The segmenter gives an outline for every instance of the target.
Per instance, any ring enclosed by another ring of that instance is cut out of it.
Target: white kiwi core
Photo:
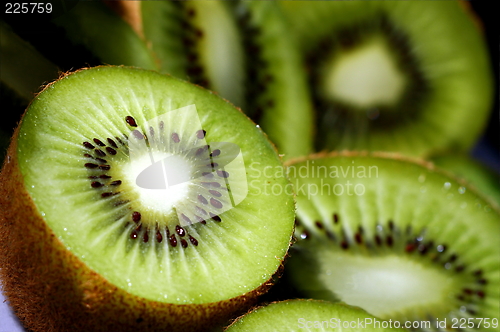
[[[155,151],[154,152],[146,151],[143,154],[135,158],[131,158],[129,164],[124,170],[124,175],[127,183],[131,185],[132,189],[137,195],[143,209],[149,212],[168,215],[173,213],[177,203],[185,199],[188,194],[190,182],[192,175],[192,167],[191,163],[181,156],[168,153]]]
[[[382,257],[370,257],[360,256],[343,253],[324,251],[320,256],[321,271],[320,280],[333,290],[340,299],[350,305],[359,306],[379,318],[393,317],[395,313],[416,310],[416,308],[440,307],[440,303],[446,303],[449,294],[453,294],[455,285],[452,278],[420,263],[394,255]]]
[[[390,106],[397,102],[401,96],[405,88],[406,82],[404,75],[398,68],[392,55],[386,44],[380,38],[376,38],[371,41],[360,46],[352,50],[346,51],[329,63],[325,65],[322,85],[324,94],[330,99],[336,100],[360,108],[364,108],[380,106]]]

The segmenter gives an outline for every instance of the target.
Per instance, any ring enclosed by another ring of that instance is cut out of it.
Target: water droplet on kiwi
[[[418,179],[418,180],[420,183],[424,183],[426,179],[426,175],[425,174],[421,174]]]
[[[464,194],[466,192],[466,188],[462,186],[458,189],[459,194]]]
[[[443,190],[446,191],[448,191],[451,187],[451,183],[449,182],[445,182],[443,186]]]

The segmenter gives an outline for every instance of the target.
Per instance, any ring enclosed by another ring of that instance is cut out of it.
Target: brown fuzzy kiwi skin
[[[110,283],[104,278],[88,267],[65,247],[46,224],[33,202],[25,187],[18,164],[17,147],[18,126],[14,133],[0,175],[0,279],[2,283],[2,290],[20,321],[30,330],[47,332],[54,331],[121,331],[207,331],[216,326],[222,326],[232,318],[241,314],[257,303],[257,299],[271,287],[274,279],[270,279],[252,291],[234,298],[214,303],[182,305],[157,302],[132,295]],[[65,202],[54,202],[54,204],[65,204]]]

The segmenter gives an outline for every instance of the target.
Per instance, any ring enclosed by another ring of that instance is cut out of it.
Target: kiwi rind
[[[382,151],[398,151],[408,155],[426,157],[432,154],[447,151],[468,151],[476,141],[485,126],[492,103],[493,87],[491,66],[484,39],[471,16],[457,1],[425,3],[417,2],[402,2],[392,3],[376,1],[367,3],[328,1],[281,1],[281,5],[291,23],[290,28],[296,35],[305,54],[312,52],[321,56],[321,48],[316,49],[319,42],[328,39],[332,32],[368,21],[382,14],[392,25],[395,31],[400,30],[405,34],[410,48],[408,53],[416,60],[417,67],[425,84],[418,84],[411,89],[410,94],[420,89],[424,98],[412,97],[402,110],[400,119],[390,126],[378,125],[384,116],[383,110],[375,121],[365,117],[352,123],[347,118],[334,122],[340,112],[323,113],[327,107],[323,104],[317,110],[318,137],[315,143],[317,149],[339,150],[344,149]],[[360,28],[361,35],[370,33]],[[413,108],[417,111],[411,116],[409,111]]]
[[[337,330],[339,327],[343,331],[359,332],[367,330],[374,331],[403,331],[403,329],[396,328],[392,328],[394,323],[383,322],[360,308],[351,306],[341,303],[331,303],[326,301],[302,299],[295,299],[278,302],[274,302],[254,309],[250,312],[234,321],[225,331],[230,332],[243,331],[282,332],[305,330],[324,331]],[[381,328],[381,326],[391,326],[391,328]],[[377,320],[379,325],[374,325]],[[365,322],[371,322],[369,325]]]
[[[19,155],[27,156],[37,150],[23,139],[24,134],[37,135],[35,128],[36,124],[46,128],[37,119],[43,107],[36,109],[56,95],[64,96],[63,90],[73,88],[84,89],[85,80],[95,78],[108,79],[118,75],[121,87],[127,81],[139,84],[141,76],[146,82],[158,80],[175,89],[188,94],[186,98],[204,105],[209,108],[218,106],[223,109],[231,106],[214,95],[175,79],[151,72],[123,67],[100,67],[80,71],[66,76],[45,88],[33,102],[16,131],[1,173],[2,207],[3,212],[0,224],[2,231],[2,277],[6,295],[24,324],[35,330],[80,330],[84,328],[97,331],[121,330],[156,330],[162,328],[173,330],[202,330],[220,323],[254,303],[257,297],[269,288],[273,276],[279,266],[289,244],[293,226],[294,204],[291,196],[276,204],[282,209],[281,218],[290,218],[289,224],[272,235],[277,241],[270,246],[278,250],[268,258],[271,267],[261,271],[255,285],[240,285],[244,290],[239,294],[221,296],[226,298],[215,299],[224,292],[225,285],[218,285],[218,294],[213,295],[211,302],[196,300],[190,304],[171,303],[136,295],[112,283],[108,272],[106,277],[99,275],[79,253],[69,251],[67,239],[58,231],[49,227],[44,217],[46,210],[41,206],[36,194],[30,192],[31,185],[27,184],[31,172],[28,165],[34,165],[34,159],[23,166],[27,161]],[[227,112],[222,110],[212,116],[238,119],[243,122],[239,133],[250,134],[245,140],[261,147],[259,157],[251,158],[255,162],[281,164],[277,154],[262,132],[239,112],[233,111],[229,117]],[[270,213],[258,219],[265,220],[275,213],[270,210],[266,211],[263,204],[253,207],[251,201],[271,198],[250,192],[247,200],[242,203],[248,211],[246,216]],[[51,100],[55,109],[64,104],[65,98]],[[266,258],[258,254],[259,258],[245,265],[263,264]],[[143,118],[139,111],[129,110],[138,120]],[[254,244],[260,248],[265,240],[265,236]],[[286,179],[272,181],[286,186]],[[207,113],[201,111],[204,126]],[[222,135],[231,130],[222,126]],[[235,213],[230,211],[223,220]],[[91,89],[88,84],[85,88],[89,93]],[[50,115],[57,116],[57,111]]]
[[[437,166],[452,173],[456,177],[464,180],[469,183],[468,186],[475,187],[481,193],[492,199],[494,204],[500,207],[500,175],[488,166],[468,155],[460,154],[445,154],[432,157],[432,162]]]
[[[455,179],[429,162],[414,160],[396,154],[341,152],[315,155],[286,164],[298,167],[308,164],[317,169],[321,166],[346,167],[354,165],[377,165],[378,177],[372,179],[352,178],[349,173],[345,178],[299,178],[291,176],[292,183],[303,190],[297,194],[297,214],[296,243],[286,266],[285,276],[305,296],[332,301],[345,300],[324,282],[328,276],[328,269],[335,269],[334,265],[326,266],[324,252],[334,257],[366,257],[366,263],[381,257],[390,257],[398,251],[414,260],[439,272],[449,274],[450,295],[438,306],[430,305],[423,310],[415,308],[413,313],[396,312],[383,316],[371,311],[382,319],[404,320],[418,320],[427,315],[442,319],[448,317],[477,316],[493,318],[498,310],[498,273],[500,266],[500,249],[493,244],[500,231],[500,213],[497,207],[463,182]],[[363,184],[367,192],[360,196],[316,194],[307,190],[307,185],[344,184],[348,180]],[[433,254],[434,246],[439,249]]]

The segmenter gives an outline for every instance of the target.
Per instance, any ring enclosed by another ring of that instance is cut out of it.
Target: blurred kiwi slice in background
[[[470,149],[484,128],[492,105],[492,70],[484,39],[476,19],[463,3],[458,1],[434,1],[430,2],[410,1],[281,1],[280,5],[286,13],[292,30],[298,38],[310,74],[309,81],[317,115],[318,133],[315,146],[319,150],[359,149],[397,151],[409,155],[425,157],[433,153],[449,150],[462,151]]]
[[[259,125],[263,128],[285,159],[309,154],[313,148],[313,119],[311,99],[307,87],[306,74],[301,65],[301,58],[296,41],[290,34],[283,13],[275,2],[267,1],[117,1],[108,2],[134,29],[145,42],[154,55],[161,72],[165,72],[215,91],[241,109]]]

